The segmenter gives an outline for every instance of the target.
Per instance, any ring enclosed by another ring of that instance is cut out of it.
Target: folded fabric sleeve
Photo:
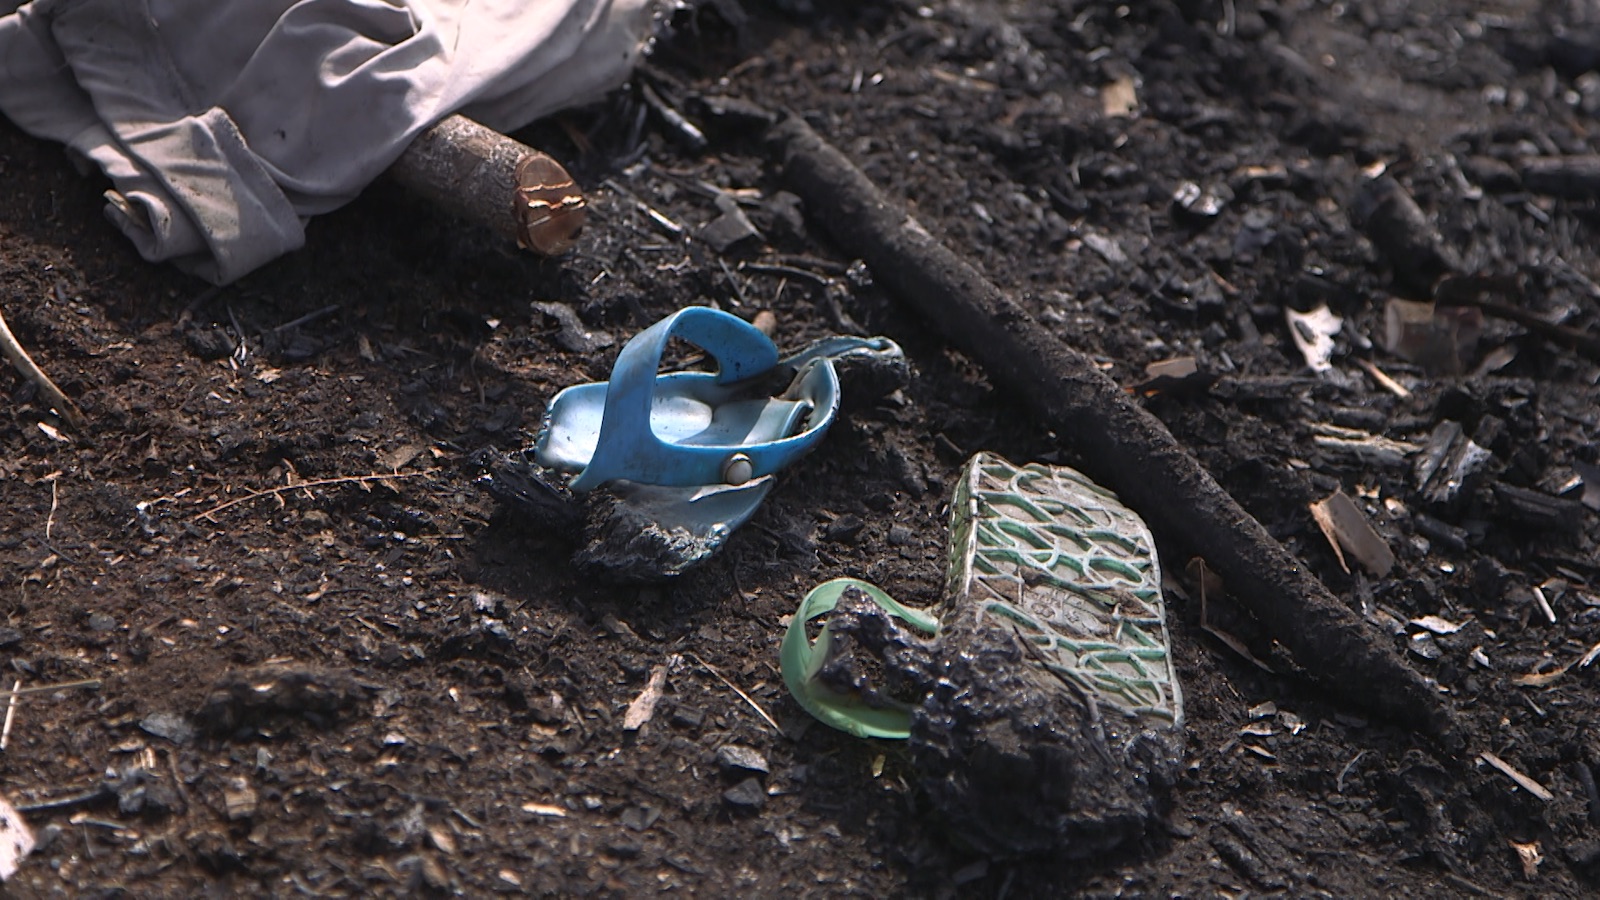
[[[110,179],[106,215],[151,261],[169,261],[216,284],[227,283],[304,243],[304,219],[344,205],[394,162],[420,132],[457,111],[500,131],[512,130],[559,109],[594,99],[625,80],[654,31],[656,18],[673,0],[32,0],[0,0],[0,113],[31,134],[63,143],[82,167],[95,166]]]

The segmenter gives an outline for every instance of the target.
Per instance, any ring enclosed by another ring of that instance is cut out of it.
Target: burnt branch
[[[1112,488],[1174,546],[1204,557],[1250,610],[1322,685],[1348,702],[1439,736],[1452,733],[1454,721],[1433,685],[1405,663],[1383,637],[1359,619],[1231,497],[1157,419],[1135,403],[1085,356],[1060,341],[976,270],[933,237],[897,204],[890,201],[850,160],[792,115],[768,131],[770,150],[791,186],[840,245],[851,248],[869,265],[876,279],[1036,410],[1095,479]]]

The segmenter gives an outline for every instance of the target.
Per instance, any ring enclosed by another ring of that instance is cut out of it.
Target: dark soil
[[[99,685],[22,696],[0,762],[1,792],[27,813],[43,844],[6,887],[19,895],[378,894],[1096,896],[1582,896],[1600,880],[1596,666],[1574,664],[1600,641],[1600,524],[1574,481],[1600,464],[1600,367],[1520,327],[1489,317],[1461,375],[1432,374],[1383,349],[1384,302],[1409,286],[1352,221],[1365,171],[1380,165],[1415,195],[1467,272],[1522,275],[1516,304],[1580,330],[1600,324],[1595,200],[1527,192],[1517,177],[1523,159],[1598,152],[1600,9],[1583,2],[1168,0],[1133,3],[744,1],[720,0],[683,19],[652,61],[655,88],[708,131],[703,150],[654,115],[635,146],[636,89],[520,136],[569,162],[596,213],[578,254],[556,263],[521,256],[384,185],[311,225],[306,249],[220,291],[140,260],[101,217],[99,191],[54,148],[0,125],[0,304],[19,339],[92,420],[91,434],[72,440],[22,379],[5,375],[9,415],[0,433],[1,652],[24,687],[97,679]],[[776,666],[783,625],[809,587],[839,575],[866,577],[909,604],[932,604],[941,589],[948,487],[967,454],[987,448],[1016,461],[1077,462],[1051,433],[827,240],[826,224],[795,217],[757,134],[703,102],[723,97],[798,111],[936,234],[1130,390],[1152,362],[1188,354],[1219,379],[1210,390],[1162,391],[1143,400],[1253,515],[1441,689],[1462,723],[1463,748],[1448,748],[1313,687],[1271,637],[1212,595],[1209,624],[1237,636],[1271,673],[1202,630],[1183,534],[1160,534],[1188,719],[1188,753],[1165,834],[1091,863],[989,860],[963,847],[960,824],[934,816],[903,746],[856,740],[813,724],[785,694]],[[911,386],[881,403],[854,405],[715,560],[662,587],[615,587],[571,567],[572,541],[512,517],[475,483],[485,453],[529,445],[548,397],[566,384],[602,379],[627,336],[691,302],[774,316],[783,347],[842,330],[893,336],[915,362]],[[1457,421],[1494,459],[1453,501],[1425,498],[1408,459],[1359,458],[1314,440],[1326,423],[1422,445],[1441,421]],[[1363,508],[1399,559],[1384,577],[1343,571],[1306,507],[1340,487]],[[1282,311],[1322,305],[1346,318],[1329,375],[1312,375],[1292,342]],[[698,234],[719,212],[701,182],[748,191],[759,239],[717,253]],[[665,696],[648,725],[625,732],[623,712],[662,665]],[[570,305],[599,343],[586,347],[535,302]],[[1136,115],[1107,117],[1106,85],[1132,78]],[[1184,181],[1219,197],[1220,212],[1174,207]],[[1484,762],[1490,752],[1551,792],[1544,801]],[[1400,399],[1363,372],[1368,359],[1412,391]],[[1425,615],[1463,626],[1424,638]]]

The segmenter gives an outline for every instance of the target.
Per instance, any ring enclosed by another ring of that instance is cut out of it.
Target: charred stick
[[[1523,160],[1521,164],[1521,176],[1524,187],[1533,192],[1577,200],[1588,200],[1600,198],[1600,155],[1575,155],[1555,157],[1539,157]]]
[[[52,800],[42,801],[30,804],[19,804],[15,806],[18,812],[29,814],[58,811],[98,803],[116,797],[116,790],[110,784],[102,784],[88,791]]]
[[[1534,312],[1492,299],[1490,295],[1515,296],[1521,285],[1513,278],[1462,275],[1463,266],[1407,190],[1393,178],[1386,175],[1367,183],[1358,194],[1354,206],[1354,220],[1392,267],[1396,283],[1442,305],[1473,306],[1490,316],[1511,321],[1556,344],[1600,361],[1600,336],[1544,320]],[[1600,156],[1530,161],[1524,178],[1535,178],[1528,186],[1551,193],[1576,192],[1572,184],[1589,185],[1583,189],[1600,196]]]
[[[1598,788],[1590,766],[1584,760],[1580,760],[1574,764],[1575,773],[1587,799],[1587,815],[1591,824],[1600,826],[1600,788]]]
[[[1440,304],[1477,307],[1485,314],[1513,322],[1553,343],[1600,361],[1600,336],[1571,327],[1547,321],[1532,311],[1491,299],[1490,294],[1513,296],[1520,286],[1515,279],[1460,277],[1442,278],[1436,292],[1436,301]]]
[[[707,144],[707,140],[703,132],[682,113],[665,101],[657,91],[645,82],[641,87],[641,95],[646,103],[668,127],[680,138],[690,151],[698,153],[704,150]]]
[[[1486,314],[1511,321],[1539,335],[1556,344],[1583,354],[1593,360],[1600,361],[1600,335],[1589,334],[1581,330],[1549,322],[1528,310],[1485,299],[1478,299],[1471,302]]]
[[[1353,217],[1359,227],[1391,265],[1396,282],[1423,297],[1432,297],[1434,286],[1442,277],[1461,271],[1461,265],[1410,193],[1391,176],[1383,175],[1364,184],[1357,194],[1353,206]]]
[[[313,322],[337,312],[341,309],[338,304],[332,304],[272,328],[272,333],[279,334]]]
[[[1096,479],[1111,487],[1171,542],[1205,558],[1243,602],[1300,663],[1332,691],[1355,704],[1438,735],[1452,731],[1452,718],[1431,684],[1403,662],[1394,649],[1336,598],[1224,491],[1160,421],[1134,402],[1085,355],[1067,346],[886,197],[852,162],[796,117],[788,117],[768,133],[772,153],[782,166],[786,180],[838,242],[862,257],[880,283],[924,315],[946,338],[978,360],[996,379],[1031,404]]]

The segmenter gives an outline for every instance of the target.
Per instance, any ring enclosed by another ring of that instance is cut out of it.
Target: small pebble
[[[180,745],[187,744],[195,738],[197,731],[188,719],[178,714],[167,712],[157,712],[143,718],[139,723],[140,728],[149,734],[160,737]]]
[[[752,811],[758,810],[764,805],[766,798],[766,793],[758,779],[752,777],[744,780],[723,792],[723,799],[731,806]]]
[[[829,523],[824,527],[822,537],[824,541],[842,543],[853,543],[864,528],[866,523],[862,518],[852,515],[845,515]]]
[[[734,744],[727,744],[718,749],[715,758],[724,771],[733,772],[737,771],[758,773],[764,775],[769,772],[768,762],[763,755],[751,748]]]
[[[234,778],[223,791],[223,797],[228,819],[235,821],[247,819],[255,814],[258,802],[256,793],[243,778]]]
[[[51,823],[36,831],[34,853],[43,853],[53,846],[65,829],[57,823]]]
[[[642,832],[648,829],[659,820],[661,813],[658,809],[648,806],[639,806],[626,809],[620,814],[620,820],[624,826],[634,831]]]

